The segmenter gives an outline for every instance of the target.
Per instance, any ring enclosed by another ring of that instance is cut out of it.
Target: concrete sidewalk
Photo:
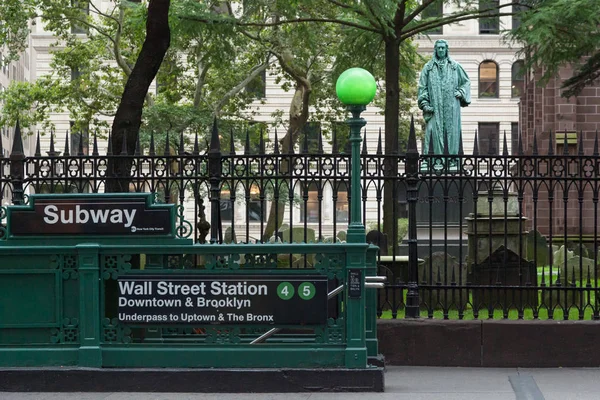
[[[600,369],[582,369],[570,368],[548,369],[534,369],[508,368],[504,369],[484,368],[391,367],[387,368],[385,377],[386,383],[386,393],[327,393],[245,394],[180,394],[158,393],[14,393],[4,392],[0,393],[0,400],[57,400],[61,399],[78,400],[261,400],[335,400],[393,400],[503,400],[507,399],[526,400],[600,400]]]

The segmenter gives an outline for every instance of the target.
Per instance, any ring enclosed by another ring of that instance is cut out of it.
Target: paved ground
[[[286,394],[205,394],[131,393],[0,393],[1,400],[172,400],[336,400],[454,400],[595,400],[600,399],[600,369],[578,369],[570,368],[548,369],[514,369],[406,367],[388,367],[386,374],[386,393],[308,393]]]

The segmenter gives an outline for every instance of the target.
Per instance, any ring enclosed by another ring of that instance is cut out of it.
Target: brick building
[[[600,128],[600,83],[585,88],[578,96],[567,98],[561,96],[563,91],[561,87],[564,81],[573,75],[573,67],[565,67],[543,87],[537,83],[541,75],[541,71],[531,72],[526,76],[520,106],[520,121],[523,150],[525,154],[534,154],[534,135],[536,139],[538,154],[548,156],[534,164],[536,176],[555,176],[554,185],[538,187],[538,194],[534,196],[535,183],[530,183],[525,196],[525,214],[532,224],[535,217],[538,231],[547,236],[552,235],[558,241],[566,235],[572,240],[572,235],[583,235],[584,241],[594,239],[586,236],[594,234],[597,217],[598,191],[599,185],[593,163],[580,154],[591,155],[594,151],[594,144],[597,132]],[[557,156],[567,154],[572,156],[566,162]],[[568,200],[564,201],[565,194],[569,195]],[[537,213],[533,208],[537,202]]]

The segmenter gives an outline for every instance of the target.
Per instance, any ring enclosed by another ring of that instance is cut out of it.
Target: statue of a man
[[[443,154],[444,146],[444,134],[448,139],[448,154],[457,154],[459,147],[461,124],[460,108],[470,105],[470,81],[464,69],[454,60],[449,57],[449,49],[447,40],[440,39],[435,42],[433,59],[426,63],[420,75],[418,91],[418,105],[422,112],[427,125],[423,152],[428,153],[430,149],[430,141],[433,141],[433,148],[434,154]]]

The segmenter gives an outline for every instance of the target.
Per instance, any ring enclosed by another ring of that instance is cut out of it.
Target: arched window
[[[495,62],[487,60],[482,62],[479,67],[479,98],[498,98],[498,80],[499,82],[498,73],[499,71],[498,66]]]
[[[511,83],[511,94],[513,98],[520,97],[523,91],[524,87],[524,60],[519,60],[514,62],[511,68],[511,78],[512,76]]]

